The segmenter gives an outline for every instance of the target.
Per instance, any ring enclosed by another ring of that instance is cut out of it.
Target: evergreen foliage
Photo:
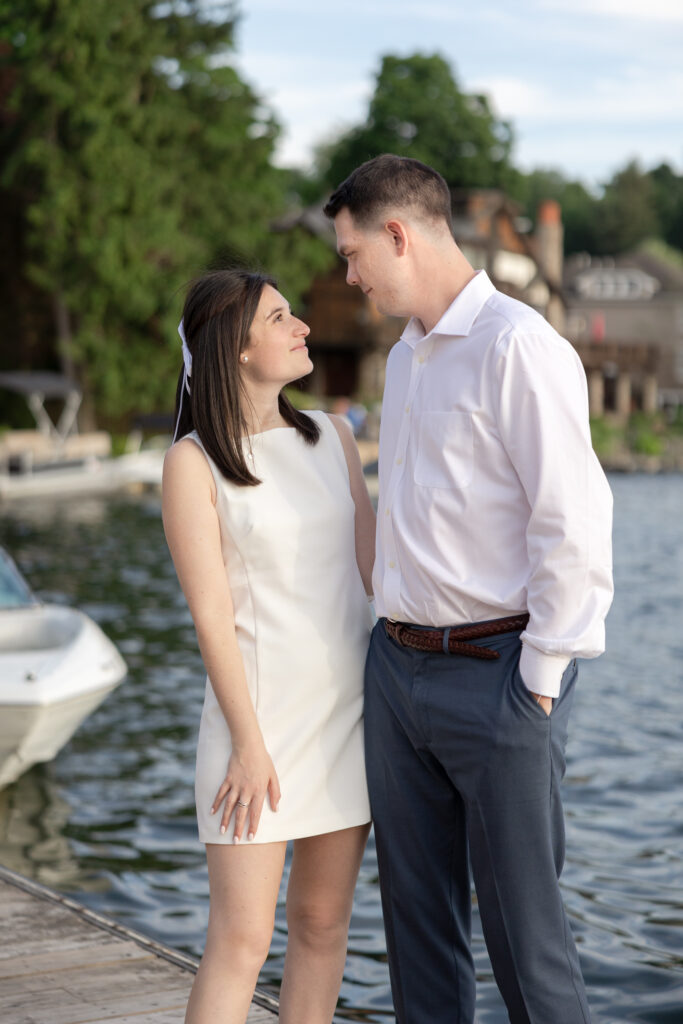
[[[562,206],[566,251],[617,254],[652,237],[683,251],[683,178],[665,163],[647,172],[630,162],[596,193],[554,169],[522,173],[512,165],[513,129],[495,115],[486,97],[463,92],[448,62],[440,55],[384,56],[365,121],[319,149],[314,175],[275,168],[272,157],[280,128],[258,95],[233,67],[236,3],[223,0],[0,0],[0,301],[5,314],[0,369],[21,369],[23,358],[45,365],[34,353],[58,351],[62,369],[80,380],[91,409],[108,417],[171,408],[180,359],[176,329],[184,284],[208,266],[234,261],[264,267],[276,276],[284,293],[296,304],[317,273],[328,268],[334,257],[328,245],[299,226],[280,231],[273,227],[297,198],[303,204],[319,202],[360,163],[384,151],[415,157],[437,168],[453,188],[498,188],[507,192],[533,220],[541,198],[556,198]]]
[[[663,164],[649,171],[642,170],[637,162],[632,161],[615,173],[597,194],[592,193],[580,182],[567,179],[558,170],[538,169],[528,174],[520,174],[510,192],[532,219],[542,198],[554,198],[561,204],[565,234],[565,253],[585,251],[595,255],[616,255],[638,247],[649,239],[658,238],[674,249],[683,250],[683,176],[676,174],[669,165]]]
[[[231,65],[236,14],[233,3],[192,0],[24,0],[20,3],[1,2],[2,34],[0,57],[2,205],[15,210],[23,253],[17,274],[27,276],[52,307],[63,369],[76,374],[101,414],[171,407],[180,360],[176,328],[183,284],[208,265],[227,259],[266,264],[289,294],[301,289],[330,258],[324,244],[299,233],[285,250],[269,245],[271,221],[285,210],[286,176],[271,163],[279,125]]]
[[[318,152],[320,181],[329,189],[335,187],[359,164],[384,152],[416,158],[436,168],[452,187],[506,187],[513,172],[510,163],[512,130],[509,124],[496,118],[485,96],[465,93],[460,88],[449,64],[439,55],[416,54],[406,57],[384,56],[366,121]]]
[[[499,188],[518,202],[522,212],[534,220],[541,199],[558,199],[562,209],[566,253],[585,251],[598,255],[622,253],[655,236],[683,251],[683,180],[666,163],[646,173],[633,161],[617,172],[597,193],[555,169],[540,168],[524,174],[512,165],[513,132],[509,124],[495,116],[486,97],[463,92],[448,62],[440,56],[416,54],[405,57],[388,55],[383,58],[365,121],[318,149],[314,175],[294,175],[291,182],[303,203],[319,202],[359,164],[385,151],[419,159],[438,169],[452,188]]]

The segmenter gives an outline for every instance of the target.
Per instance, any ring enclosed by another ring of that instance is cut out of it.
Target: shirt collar
[[[411,348],[415,348],[417,344],[433,334],[456,336],[467,336],[475,320],[488,299],[496,290],[484,270],[480,270],[459,293],[431,331],[426,335],[421,322],[416,316],[410,319],[401,336],[401,340],[407,343]]]

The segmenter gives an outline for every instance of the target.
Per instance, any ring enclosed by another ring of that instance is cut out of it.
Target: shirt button
[[[390,569],[394,569],[395,567],[395,563],[394,561],[390,561],[389,563],[389,567]]]
[[[385,515],[388,516],[390,515],[390,508],[386,508],[385,511]]]
[[[400,457],[396,460],[396,464],[399,465],[401,465],[403,460],[402,461],[402,457]]]
[[[406,405],[405,410],[406,413],[408,413],[410,409],[410,406],[408,405]]]
[[[425,360],[424,357],[420,356],[417,361],[421,364],[423,364]]]

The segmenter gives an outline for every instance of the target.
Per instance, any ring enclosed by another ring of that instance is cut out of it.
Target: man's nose
[[[354,269],[350,263],[347,267],[346,278],[346,283],[349,285],[357,285],[359,281],[358,277]]]

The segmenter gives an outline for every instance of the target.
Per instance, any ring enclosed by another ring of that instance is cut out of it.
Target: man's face
[[[347,262],[346,282],[350,285],[356,285],[371,298],[379,311],[387,315],[401,315],[400,304],[400,270],[395,243],[392,234],[385,227],[361,228],[354,221],[348,209],[344,206],[334,219],[338,252]]]

